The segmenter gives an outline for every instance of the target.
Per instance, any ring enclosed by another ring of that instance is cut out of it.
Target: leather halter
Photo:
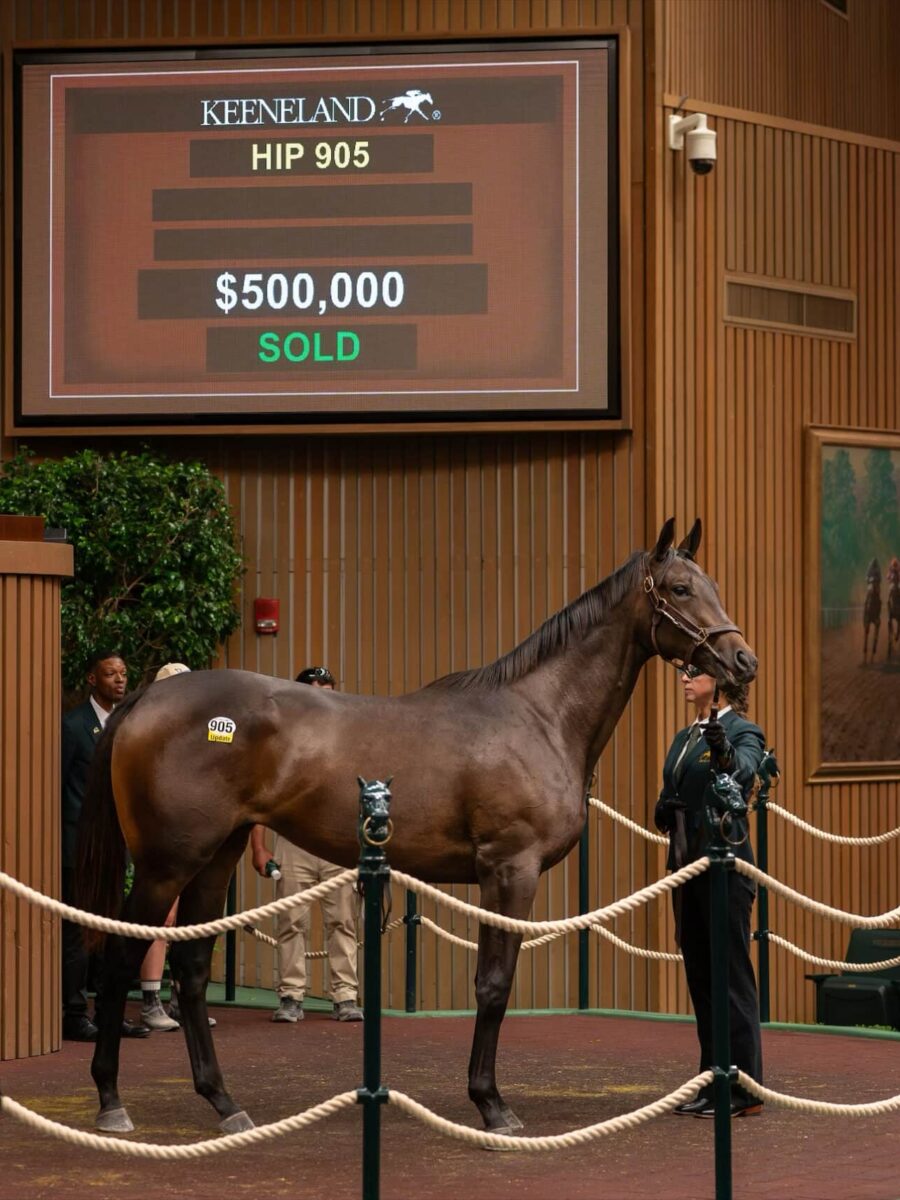
[[[705,645],[712,656],[725,670],[729,669],[728,664],[709,642],[710,638],[725,632],[743,633],[736,625],[730,623],[704,627],[697,624],[683,612],[660,595],[650,568],[649,554],[644,556],[645,575],[642,586],[654,609],[651,620],[651,638],[654,651],[665,661],[682,669],[688,668],[696,650]],[[658,646],[657,629],[664,618],[688,637],[692,644],[686,657],[681,660],[667,657]],[[673,555],[661,573],[659,580],[661,584],[677,555]]]

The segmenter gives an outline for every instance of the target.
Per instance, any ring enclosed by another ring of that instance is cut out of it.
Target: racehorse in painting
[[[258,675],[228,670],[182,674],[134,693],[114,711],[99,745],[84,813],[80,865],[84,907],[110,916],[120,910],[125,846],[134,860],[134,883],[121,915],[133,922],[160,925],[179,893],[178,923],[203,922],[221,915],[229,878],[257,822],[326,859],[350,868],[358,862],[356,774],[393,778],[391,865],[432,883],[479,883],[483,907],[517,918],[528,917],[540,874],[564,858],[577,842],[587,816],[587,794],[594,767],[629,699],[642,667],[654,655],[713,674],[722,682],[749,682],[756,673],[756,657],[720,604],[717,587],[694,561],[701,534],[699,520],[676,550],[671,518],[651,551],[634,553],[618,570],[551,617],[519,646],[487,666],[450,675],[406,696],[387,698],[333,693]],[[477,1012],[468,1078],[469,1093],[489,1131],[512,1131],[522,1126],[498,1090],[494,1060],[522,937],[481,925],[476,976]],[[251,1120],[226,1090],[207,1021],[205,993],[214,939],[171,944],[170,954],[196,1090],[210,1101],[228,1132],[250,1127]],[[99,1126],[109,1131],[132,1128],[117,1091],[119,1043],[127,989],[146,949],[143,941],[112,936],[106,939],[104,991],[92,1071],[100,1096]]]
[[[882,605],[881,592],[881,570],[877,559],[873,558],[867,568],[866,581],[867,587],[863,610],[864,642],[863,663],[869,661],[868,656],[869,630],[873,629],[871,653],[871,661],[874,662],[880,629]]]

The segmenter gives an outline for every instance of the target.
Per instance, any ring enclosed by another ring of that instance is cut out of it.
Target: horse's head
[[[377,845],[389,840],[391,830],[390,813],[391,794],[390,787],[393,776],[384,781],[377,780],[367,781],[358,775],[358,782],[360,790],[360,816],[365,837],[371,843]]]
[[[654,651],[677,665],[691,665],[715,677],[719,683],[748,683],[755,677],[758,663],[755,655],[720,603],[717,584],[697,566],[694,557],[701,541],[702,527],[698,518],[685,540],[674,550],[674,518],[670,518],[662,528],[656,546],[645,555],[643,589],[649,601],[648,623]]]

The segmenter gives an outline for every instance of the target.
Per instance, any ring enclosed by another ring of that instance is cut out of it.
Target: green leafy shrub
[[[236,543],[234,522],[221,483],[201,464],[163,460],[150,452],[107,454],[88,449],[59,460],[34,461],[32,453],[24,448],[0,471],[0,513],[45,517],[47,525],[64,527],[75,552],[75,575],[62,584],[63,685],[70,691],[83,687],[86,662],[95,647],[119,648],[124,655],[134,682],[166,661],[183,661],[194,669],[207,667],[221,643],[240,623],[235,587],[243,569]]]

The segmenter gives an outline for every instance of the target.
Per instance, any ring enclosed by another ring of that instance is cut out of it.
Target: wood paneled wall
[[[58,896],[60,861],[60,785],[59,728],[61,705],[60,662],[60,575],[71,574],[71,547],[4,541],[0,543],[0,817],[0,869],[45,894]],[[0,1061],[31,1056],[59,1049],[61,1029],[59,920],[15,897],[4,889],[0,893]]]
[[[840,834],[874,834],[900,826],[900,789],[896,783],[808,784],[804,748],[804,707],[818,701],[805,690],[803,547],[817,535],[804,514],[805,430],[809,425],[895,430],[900,426],[900,343],[898,331],[900,144],[895,151],[780,127],[778,121],[717,120],[720,162],[711,176],[693,177],[683,156],[662,149],[654,234],[655,314],[659,353],[656,365],[654,430],[656,506],[686,519],[703,512],[711,533],[702,552],[704,563],[721,584],[724,602],[760,656],[761,668],[752,708],[779,754],[786,778],[775,799],[818,827]],[[828,846],[772,816],[770,869],[775,876],[813,898],[862,914],[884,911],[898,904],[896,843],[865,850]],[[858,298],[857,338],[841,340],[736,327],[722,321],[726,272],[850,290]],[[775,898],[770,905],[770,928],[821,957],[843,958],[847,928],[815,918]],[[814,1020],[813,993],[800,960],[774,948],[773,1019]],[[656,722],[660,743],[684,716],[675,681],[663,687]],[[680,972],[664,971],[663,1005],[687,1008]],[[664,111],[658,110],[656,133],[661,140]]]
[[[896,69],[900,50],[900,7],[895,0],[849,0],[846,19],[819,0],[655,0],[658,24],[660,65],[664,92],[676,96],[885,138],[900,139],[900,72]]]

